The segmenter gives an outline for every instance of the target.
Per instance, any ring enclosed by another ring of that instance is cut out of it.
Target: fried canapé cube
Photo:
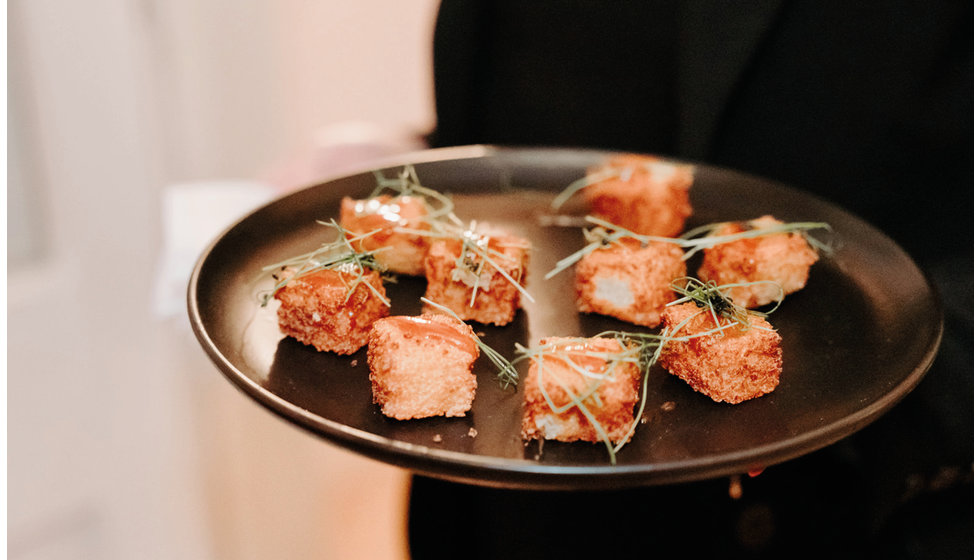
[[[342,354],[352,354],[365,345],[373,323],[378,319],[389,315],[389,306],[380,274],[373,269],[364,269],[361,273],[354,266],[324,269],[292,277],[274,296],[280,303],[277,313],[280,330],[286,335],[294,338],[321,351]],[[295,274],[290,268],[281,273],[286,279]]]
[[[730,296],[735,304],[749,308],[761,306],[778,300],[781,296],[801,290],[807,282],[810,268],[819,258],[817,253],[800,233],[787,232],[742,239],[717,245],[703,250],[703,260],[697,274],[704,281],[713,281],[719,285],[739,283],[760,282],[744,286],[734,286],[730,291]],[[784,223],[770,216],[763,216],[746,224],[734,222],[723,225],[711,234],[717,236],[731,235],[745,231],[779,225]]]
[[[763,317],[749,314],[751,328],[746,328],[736,323],[719,333],[708,334],[683,340],[669,340],[663,348],[660,358],[661,365],[670,373],[684,380],[693,388],[717,401],[734,404],[772,392],[778,384],[782,368],[781,337]],[[668,306],[663,313],[664,332],[674,338],[692,336],[718,328],[710,312],[692,301],[678,305]],[[719,319],[723,326],[725,319]],[[685,321],[689,321],[676,330]]]
[[[626,360],[633,353],[618,340],[610,338],[572,338],[550,337],[540,340],[541,352],[532,357],[525,383],[522,422],[522,436],[524,440],[544,439],[568,442],[577,441],[597,442],[604,441],[602,435],[578,406],[572,404],[573,397],[583,398],[581,405],[587,409],[611,443],[630,438],[635,415],[634,409],[639,399],[640,370],[636,362]]]
[[[400,420],[441,416],[453,417],[465,415],[471,408],[477,386],[477,379],[471,368],[479,354],[472,330],[467,324],[446,315],[426,314],[420,316],[392,316],[376,321],[370,335],[368,358],[374,403],[380,405],[383,415]]]
[[[670,163],[651,156],[624,154],[612,158],[601,166],[589,170],[589,174],[615,175],[592,184],[583,190],[593,215],[642,235],[673,237],[682,232],[692,209],[689,199],[689,190],[693,182],[693,166]]]
[[[426,218],[428,213],[426,205],[420,197],[381,195],[373,198],[357,200],[347,197],[342,198],[340,212],[340,225],[353,237],[377,230],[374,234],[357,242],[355,248],[359,253],[384,249],[375,254],[376,260],[392,273],[419,276],[424,273],[424,260],[429,244],[428,238],[423,232],[430,230]]]
[[[521,302],[521,292],[526,282],[530,243],[524,238],[505,234],[473,235],[464,239],[453,238],[433,240],[425,260],[425,274],[427,281],[426,298],[451,310],[462,319],[500,326],[511,323]]]
[[[627,238],[593,251],[581,259],[575,266],[575,286],[578,310],[611,316],[624,321],[653,328],[659,326],[661,313],[665,305],[677,297],[670,285],[674,279],[685,276],[686,266],[681,248],[668,243],[651,242],[644,246],[636,240]]]

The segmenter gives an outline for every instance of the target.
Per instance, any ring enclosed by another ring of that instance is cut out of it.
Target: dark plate
[[[697,166],[691,195],[694,212],[688,226],[771,214],[786,221],[825,221],[833,226],[838,251],[814,265],[807,288],[789,297],[770,319],[784,339],[784,369],[779,387],[769,395],[734,406],[714,402],[658,368],[653,370],[643,423],[612,465],[603,445],[552,443],[524,445],[519,435],[521,392],[499,389],[489,362],[482,356],[475,366],[479,387],[472,411],[463,418],[398,421],[385,418],[371,400],[365,349],[348,358],[320,352],[279,336],[272,315],[258,306],[262,267],[318,246],[330,233],[314,221],[337,217],[342,196],[366,197],[376,185],[371,172],[336,179],[283,197],[257,210],[226,231],[201,257],[190,280],[188,306],[193,329],[206,352],[234,385],[275,413],[339,446],[427,475],[481,485],[526,488],[612,488],[685,481],[745,472],[791,459],[837,441],[870,423],[912,390],[933,362],[943,326],[937,297],[919,269],[895,243],[868,224],[833,205],[771,181],[708,166]],[[534,298],[508,327],[478,327],[487,343],[509,357],[516,341],[525,344],[545,336],[588,336],[607,329],[642,330],[601,316],[579,314],[574,308],[569,270],[547,281],[542,278],[556,261],[583,246],[580,228],[540,226],[538,220],[555,194],[610,153],[589,150],[519,149],[473,146],[413,153],[385,168],[390,177],[405,163],[414,163],[423,184],[454,196],[458,216],[506,227],[534,243],[528,290]],[[423,279],[402,279],[388,288],[393,314],[419,314]]]

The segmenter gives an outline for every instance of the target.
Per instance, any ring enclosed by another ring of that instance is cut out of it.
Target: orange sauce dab
[[[305,283],[315,290],[327,288],[346,287],[346,283],[343,272],[332,269],[323,269],[305,274],[290,281],[301,281]]]
[[[288,282],[304,285],[316,292],[340,289],[348,290],[355,286],[359,275],[354,266],[343,265],[337,268],[323,268],[292,277],[287,277]],[[363,272],[363,281],[369,281],[378,274],[372,270],[368,269]]]
[[[602,355],[614,353],[600,350],[586,343],[570,343],[555,347],[551,352],[544,353],[541,357],[543,364],[551,362],[557,365],[567,365],[568,361],[588,372],[598,374],[603,372],[608,366],[607,358]]]
[[[407,196],[393,198],[387,195],[382,195],[375,198],[355,201],[352,215],[348,217],[346,227],[353,232],[362,233],[378,230],[371,239],[377,243],[384,241],[396,233],[395,228],[408,225],[412,221],[420,219],[425,213],[425,208],[417,199]],[[416,226],[424,229],[424,225]]]
[[[478,349],[475,341],[452,326],[436,322],[424,317],[400,316],[392,316],[386,320],[395,323],[400,330],[409,336],[430,340],[436,343],[445,343],[450,344],[474,356],[478,354]]]

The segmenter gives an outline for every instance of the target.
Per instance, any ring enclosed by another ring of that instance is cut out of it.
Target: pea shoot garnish
[[[552,209],[557,210],[569,200],[578,192],[592,185],[612,179],[617,179],[627,183],[635,172],[642,171],[655,176],[660,176],[674,172],[677,166],[675,164],[657,159],[648,158],[641,161],[636,159],[630,159],[628,163],[608,162],[601,167],[572,182],[560,193],[553,200],[551,204]]]
[[[697,227],[676,238],[642,235],[593,216],[586,216],[585,221],[596,226],[591,228],[583,228],[583,235],[587,243],[584,247],[557,262],[555,266],[544,278],[549,279],[570,267],[594,251],[620,242],[625,239],[630,239],[645,247],[651,243],[658,242],[676,245],[687,250],[682,259],[687,260],[699,251],[719,245],[750,238],[787,233],[797,233],[803,236],[812,247],[826,254],[832,253],[831,245],[822,242],[809,233],[813,230],[831,230],[830,226],[822,222],[803,222],[781,223],[759,227],[754,226],[752,222],[737,222],[741,224],[748,224],[741,232],[728,235],[707,235],[732,222],[723,222]]]
[[[583,416],[595,432],[597,438],[606,448],[612,465],[616,463],[616,454],[632,437],[646,404],[649,370],[657,360],[663,340],[660,335],[609,331],[587,338],[562,338],[527,347],[517,344],[514,365],[524,361],[535,363],[536,376],[525,383],[534,383],[553,414],[560,415],[575,409]],[[639,372],[641,384],[638,409],[633,421],[618,439],[614,440],[596,416],[604,405],[600,392],[604,383],[613,382],[624,366],[634,368]],[[562,378],[553,367],[578,374],[583,383],[574,383],[577,388]],[[599,347],[609,345],[609,341],[615,341],[614,350],[604,350]],[[551,394],[557,385],[558,394]]]
[[[482,341],[479,335],[473,333],[472,339],[480,350],[482,354],[486,356],[498,370],[497,377],[501,387],[505,389],[511,386],[516,387],[519,379],[518,373],[511,362],[510,362],[497,351]],[[420,301],[462,322],[465,322],[458,315],[449,308],[423,297]]]
[[[373,170],[377,185],[367,199],[373,199],[384,195],[397,196],[406,196],[418,198],[426,208],[426,222],[433,226],[440,226],[453,212],[454,204],[450,198],[436,190],[423,186],[420,181],[413,165],[406,165],[399,171],[395,177],[387,177],[379,170]]]
[[[594,216],[586,216],[585,220],[597,227],[590,228],[583,228],[583,235],[587,243],[583,248],[560,260],[552,270],[545,275],[545,279],[549,279],[571,266],[595,250],[607,247],[620,242],[625,239],[631,239],[638,242],[644,247],[653,242],[663,242],[684,245],[684,241],[673,238],[641,235]]]
[[[467,226],[454,212],[454,204],[449,197],[435,190],[422,185],[413,166],[407,165],[393,178],[387,177],[379,171],[375,171],[377,186],[369,198],[390,194],[417,197],[423,200],[427,210],[423,220],[426,228],[413,228],[402,225],[394,227],[394,231],[432,239],[458,240],[462,245],[452,273],[452,280],[463,283],[472,289],[469,305],[473,306],[479,291],[489,289],[490,281],[494,273],[499,273],[529,301],[534,301],[523,285],[521,277],[507,271],[502,263],[512,258],[497,247],[507,248],[506,242],[495,241],[492,235],[479,232],[476,222],[471,221]]]
[[[349,282],[347,295],[348,299],[359,284],[363,284],[385,305],[391,307],[388,298],[377,290],[366,278],[368,271],[376,271],[383,274],[386,270],[373,256],[383,249],[373,251],[361,252],[354,248],[355,243],[377,232],[373,231],[362,235],[349,237],[347,231],[332,219],[328,222],[317,221],[318,224],[334,229],[337,233],[336,240],[323,244],[315,250],[262,268],[264,272],[272,272],[276,283],[273,288],[261,295],[261,304],[263,308],[290,281],[321,270],[335,270],[345,273],[343,277],[345,282]]]
[[[721,222],[708,224],[691,229],[680,236],[684,242],[681,246],[690,249],[685,255],[686,260],[696,252],[719,245],[745,239],[788,233],[801,235],[813,249],[826,254],[830,254],[834,251],[829,243],[822,242],[811,233],[817,230],[831,231],[830,225],[823,222],[805,222],[767,223],[763,226],[759,220],[751,220],[736,222]],[[725,235],[714,235],[718,230],[733,223],[739,225],[741,232]]]
[[[616,464],[616,455],[631,438],[642,419],[648,399],[649,378],[665,347],[671,342],[684,342],[693,338],[722,334],[730,328],[765,328],[750,321],[749,316],[768,316],[776,307],[765,312],[746,309],[732,302],[726,291],[734,285],[721,286],[693,278],[683,277],[675,280],[671,287],[681,296],[670,305],[692,302],[700,309],[670,330],[664,329],[657,333],[617,331],[606,331],[589,338],[563,338],[531,346],[515,345],[516,355],[506,375],[516,375],[516,366],[525,360],[537,364],[535,379],[527,379],[526,383],[535,383],[553,414],[563,414],[576,408],[588,422],[606,448],[612,464]],[[596,417],[596,412],[603,404],[600,394],[602,384],[611,380],[621,364],[631,364],[640,371],[639,399],[632,421],[624,435],[614,440]],[[682,335],[678,334],[693,318],[704,313],[711,315],[714,328],[691,334]],[[577,373],[585,383],[577,390],[549,371],[549,361],[553,366]],[[615,340],[617,350],[607,351],[592,349],[589,344],[598,340]],[[603,367],[589,367],[600,361]],[[554,394],[556,386],[559,394]]]

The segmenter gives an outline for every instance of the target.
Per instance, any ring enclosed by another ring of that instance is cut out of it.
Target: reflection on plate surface
[[[260,308],[258,295],[264,286],[261,267],[319,246],[330,234],[314,222],[337,217],[342,196],[366,197],[376,184],[370,172],[332,180],[274,201],[235,224],[202,256],[190,280],[188,306],[195,334],[223,374],[249,396],[276,413],[335,444],[427,475],[476,484],[528,488],[610,488],[675,482],[739,473],[784,461],[837,441],[873,421],[914,388],[933,361],[943,326],[936,296],[918,268],[897,245],[863,221],[821,200],[773,182],[717,168],[697,166],[691,196],[694,213],[687,226],[771,214],[785,221],[824,221],[833,226],[838,250],[815,265],[806,289],[789,297],[769,319],[783,337],[784,368],[779,387],[772,394],[737,405],[716,403],[656,367],[650,377],[648,405],[633,440],[620,451],[613,466],[603,445],[555,443],[525,445],[520,438],[521,389],[501,390],[489,361],[481,357],[475,368],[479,385],[472,412],[463,418],[398,421],[385,418],[372,402],[365,348],[350,357],[321,353],[277,333],[272,308]],[[605,330],[645,330],[603,316],[580,314],[575,310],[571,269],[544,280],[556,261],[583,246],[581,228],[546,225],[553,196],[610,153],[586,150],[470,147],[423,151],[386,166],[389,177],[405,164],[413,163],[424,185],[452,195],[461,219],[477,220],[529,238],[533,244],[528,290],[533,298],[507,327],[474,325],[488,345],[509,356],[515,342],[527,345],[545,336],[589,336]],[[388,287],[393,314],[419,314],[425,279],[403,278]],[[582,210],[573,203],[561,209],[566,214]]]

